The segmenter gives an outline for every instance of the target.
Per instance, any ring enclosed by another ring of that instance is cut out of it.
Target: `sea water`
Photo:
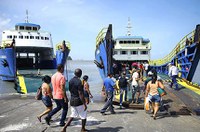
[[[82,78],[84,75],[88,75],[89,77],[88,81],[92,95],[94,96],[94,100],[101,100],[101,93],[103,82],[101,77],[100,76],[98,69],[94,63],[93,62],[93,61],[74,60],[69,60],[68,62],[67,60],[67,72],[66,70],[68,80],[69,80],[74,77],[74,72],[76,68],[80,68],[82,71]],[[42,83],[42,78],[45,74],[46,75],[52,76],[56,71],[56,69],[44,69],[46,70],[41,69],[40,71],[40,75],[37,75],[38,71],[37,69],[33,70],[20,70],[19,73],[23,75],[25,79],[25,82],[28,94],[35,94],[35,93]]]

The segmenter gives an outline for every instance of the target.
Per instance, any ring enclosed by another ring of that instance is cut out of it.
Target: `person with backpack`
[[[121,76],[119,77],[119,81],[118,85],[119,83],[120,93],[120,109],[122,108],[123,96],[124,91],[125,93],[125,101],[127,101],[127,89],[128,81],[128,77],[126,77],[126,72],[123,72]]]
[[[46,75],[42,78],[43,84],[42,82],[41,89],[42,97],[41,99],[45,106],[46,106],[46,110],[44,112],[37,116],[37,117],[39,121],[40,123],[41,121],[41,117],[47,114],[52,110],[53,106],[51,99],[53,98],[52,93],[52,91],[50,85],[51,81],[51,77],[50,77],[47,75]]]

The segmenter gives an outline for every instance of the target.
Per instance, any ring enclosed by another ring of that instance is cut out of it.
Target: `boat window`
[[[139,44],[139,41],[136,41],[136,44]]]
[[[138,51],[131,51],[132,56],[133,55],[137,55],[138,53]]]
[[[39,36],[34,37],[37,39],[39,39]]]
[[[7,37],[8,39],[12,39],[12,35],[8,35]]]
[[[37,31],[37,27],[33,27],[33,30],[36,31]]]
[[[17,36],[15,35],[12,37],[17,38]]]
[[[120,44],[123,44],[123,41],[119,41]]]
[[[131,44],[131,41],[128,41],[129,44]]]
[[[127,51],[121,51],[121,54],[127,54]]]
[[[114,51],[114,54],[117,54],[117,51]]]
[[[19,35],[19,39],[23,39],[23,38],[22,34],[20,37]]]
[[[135,44],[135,41],[131,41],[132,44]]]
[[[20,26],[19,28],[20,30],[24,30],[24,26]]]
[[[148,54],[148,51],[141,51],[141,54]]]
[[[45,40],[49,40],[49,37],[45,37]]]
[[[29,36],[25,36],[25,39],[29,39]]]
[[[34,39],[34,36],[30,36],[30,39]]]
[[[44,37],[41,37],[41,40],[44,40]]]
[[[26,27],[26,30],[31,30],[31,27]]]
[[[124,44],[128,43],[126,42],[128,41],[124,41]]]

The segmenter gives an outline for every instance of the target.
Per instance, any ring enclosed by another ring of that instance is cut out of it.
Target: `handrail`
[[[65,41],[66,47],[68,47],[68,49],[71,49],[71,43],[69,41]],[[56,44],[56,50],[58,50],[58,47],[60,44],[61,46],[63,41],[62,41]]]
[[[162,65],[168,63],[166,62],[170,62],[177,54],[179,52],[185,48],[186,46],[186,39],[187,39],[191,38],[192,40],[191,39],[192,43],[194,40],[194,36],[195,30],[194,30],[182,38],[172,51],[167,55],[161,59],[152,60],[148,63],[153,66],[153,65],[156,66]]]
[[[0,45],[1,44],[0,46],[3,48],[7,47],[11,44],[13,40],[12,39],[9,39],[1,41]]]
[[[101,42],[102,41],[106,34],[106,32],[108,28],[103,28],[98,34],[96,38],[96,45],[98,48],[99,42]]]

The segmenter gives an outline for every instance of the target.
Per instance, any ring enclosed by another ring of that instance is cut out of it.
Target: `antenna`
[[[26,16],[25,23],[29,23],[28,18],[28,10],[26,10]]]
[[[131,26],[130,17],[128,17],[128,26],[126,27],[127,29],[127,36],[131,36],[131,29],[132,27]]]

